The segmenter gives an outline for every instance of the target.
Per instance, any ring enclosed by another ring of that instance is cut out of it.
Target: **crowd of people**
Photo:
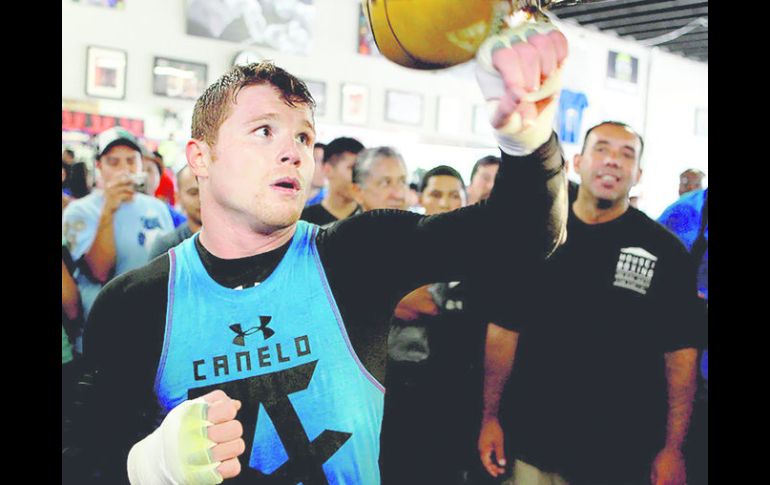
[[[300,80],[269,62],[235,67],[209,87],[196,104],[185,164],[172,172],[130,132],[114,127],[96,136],[95,175],[67,149],[62,154],[62,482],[73,484],[345,483],[378,484],[707,484],[707,195],[701,171],[683,172],[679,199],[655,221],[631,205],[630,192],[641,176],[644,140],[630,125],[610,120],[589,128],[574,164],[581,183],[567,182],[562,154],[546,110],[516,110],[527,102],[499,103],[493,123],[501,150],[476,161],[467,185],[457,170],[442,164],[424,172],[411,200],[407,163],[396,146],[366,146],[352,137],[315,141],[312,97]],[[496,77],[511,83],[548,77],[567,54],[560,34],[552,32],[536,43],[546,61],[535,74],[495,60]],[[509,128],[514,114],[546,127],[539,135]]]

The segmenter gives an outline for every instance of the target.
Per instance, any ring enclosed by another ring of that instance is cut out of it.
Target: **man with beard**
[[[581,178],[576,201],[570,205],[567,240],[524,287],[516,287],[519,319],[489,324],[486,342],[483,419],[478,445],[482,462],[492,477],[514,472],[501,483],[523,485],[542,483],[565,484],[684,484],[686,479],[682,448],[688,428],[695,385],[697,348],[699,339],[694,267],[683,245],[668,230],[629,205],[628,193],[641,177],[642,138],[627,125],[617,122],[604,122],[588,130],[582,152],[574,157],[574,165]]]

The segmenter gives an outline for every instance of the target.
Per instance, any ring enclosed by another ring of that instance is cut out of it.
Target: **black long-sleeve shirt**
[[[318,231],[316,243],[326,276],[356,354],[371,375],[384,383],[389,320],[398,301],[412,289],[431,282],[464,280],[475,282],[488,320],[507,317],[508,305],[493,305],[484,289],[528,278],[525,269],[532,262],[543,261],[563,238],[567,212],[564,161],[555,135],[534,153],[525,157],[511,157],[504,153],[493,191],[487,201],[448,213],[430,216],[395,210],[378,210],[356,215]],[[92,443],[97,442],[102,468],[111,484],[125,479],[125,462],[130,447],[159,424],[162,417],[153,386],[163,345],[170,263],[167,255],[162,255],[143,267],[117,277],[102,289],[91,311],[84,336],[84,356],[90,373],[87,412]],[[268,253],[226,261],[211,255],[196,239],[196,247],[206,269],[214,280],[226,287],[249,286],[268,277],[285,253],[289,243]]]

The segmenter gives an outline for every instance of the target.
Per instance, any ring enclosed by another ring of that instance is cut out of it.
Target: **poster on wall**
[[[87,5],[98,6],[116,9],[124,9],[125,5],[125,0],[71,0],[75,3]]]
[[[127,56],[125,51],[116,49],[89,46],[87,50],[86,95],[91,96],[112,99],[124,99],[125,95],[126,72]]]
[[[315,114],[319,116],[324,116],[326,113],[326,84],[325,82],[310,80],[304,80],[316,104]]]
[[[243,45],[261,45],[286,53],[308,55],[313,40],[312,31],[315,13],[314,0],[186,0],[186,34],[239,43]]]
[[[155,57],[153,71],[153,94],[172,98],[189,99],[193,100],[197,99],[206,87],[207,71],[207,66],[203,64],[160,57]]]
[[[358,54],[377,57],[382,57],[374,39],[367,17],[362,4],[359,4],[358,29],[358,37],[357,50]]]
[[[606,83],[607,87],[631,93],[636,93],[638,84],[639,63],[637,58],[626,53],[618,52],[610,50],[608,54],[608,59]]]
[[[342,123],[347,124],[363,125],[367,123],[368,119],[368,89],[366,86],[354,84],[344,84],[342,87],[342,95],[341,118]]]
[[[386,92],[384,116],[387,121],[404,124],[417,125],[422,124],[423,98],[421,94],[403,92],[399,91],[389,90]]]

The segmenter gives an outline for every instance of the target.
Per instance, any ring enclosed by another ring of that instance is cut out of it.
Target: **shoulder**
[[[80,217],[92,215],[98,215],[103,203],[103,198],[98,194],[92,193],[82,198],[72,200],[66,207],[63,212],[62,217],[66,219],[72,217]]]
[[[168,284],[170,267],[168,255],[164,253],[143,266],[126,272],[114,278],[106,284],[100,293],[99,298],[110,300],[118,298],[127,302],[138,301],[143,301],[144,297],[162,295],[166,293]]]
[[[345,240],[351,244],[360,244],[370,241],[380,241],[379,246],[388,239],[402,237],[406,234],[405,229],[415,227],[424,216],[413,212],[393,209],[379,209],[370,211],[356,213],[350,217],[321,226],[318,236],[319,240],[331,241],[338,240]]]
[[[687,250],[681,240],[665,226],[635,208],[629,208],[629,219],[636,229],[639,236],[658,249],[674,254],[687,255]]]
[[[693,227],[699,226],[701,212],[703,207],[705,191],[697,191],[684,195],[674,203],[667,207],[657,221],[676,232],[683,232],[689,230]]]
[[[313,215],[317,214],[324,210],[322,205],[319,203],[311,205],[305,207],[302,212],[301,217],[302,219],[306,216]]]

